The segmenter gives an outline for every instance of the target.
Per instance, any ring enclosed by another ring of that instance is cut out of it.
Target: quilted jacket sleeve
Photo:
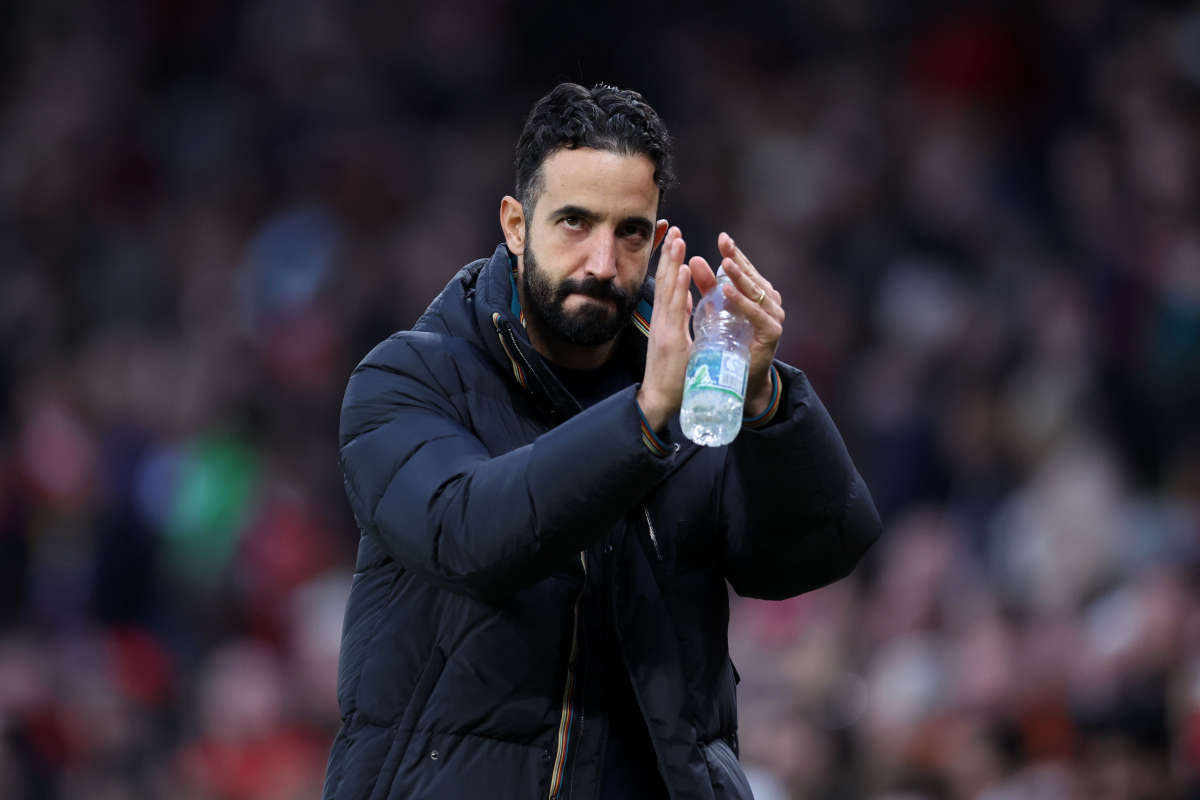
[[[545,578],[615,525],[669,467],[674,457],[657,458],[643,445],[635,386],[622,391],[524,445],[494,457],[464,424],[454,400],[438,379],[445,371],[428,364],[435,356],[398,336],[377,347],[352,374],[342,408],[340,459],[352,508],[365,533],[378,536],[386,551],[402,565],[442,588],[492,603]],[[495,422],[517,431],[510,403],[502,403],[506,415]]]
[[[823,586],[848,575],[880,533],[880,521],[868,489],[852,463],[838,431],[803,373],[776,361],[785,396],[777,421],[759,430],[744,430],[729,448],[722,499],[722,516],[726,535],[724,557],[726,576],[739,595],[768,599],[783,599]]]

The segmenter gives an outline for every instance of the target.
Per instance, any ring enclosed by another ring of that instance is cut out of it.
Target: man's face
[[[527,219],[522,281],[526,314],[544,325],[547,332],[570,344],[588,347],[604,344],[617,336],[633,314],[647,272],[655,237],[655,219],[659,194],[652,161],[644,156],[628,156],[586,148],[554,152],[542,165],[543,191]]]

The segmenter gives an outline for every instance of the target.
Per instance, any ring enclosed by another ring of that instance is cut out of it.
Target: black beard
[[[611,342],[629,322],[637,306],[641,285],[633,293],[628,293],[610,280],[602,281],[592,276],[582,281],[567,279],[557,286],[552,285],[548,276],[540,270],[528,239],[524,257],[523,284],[527,314],[535,317],[557,338],[576,346],[593,347]],[[615,312],[598,303],[585,303],[578,312],[571,313],[565,309],[564,302],[570,294],[579,294],[602,300],[612,300],[616,305]]]

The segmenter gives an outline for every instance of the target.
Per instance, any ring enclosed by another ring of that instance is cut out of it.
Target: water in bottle
[[[705,294],[695,309],[693,319],[693,340],[688,361],[680,418],[683,434],[699,445],[721,446],[733,441],[741,427],[749,367],[749,342],[752,335],[752,327],[748,320],[734,310],[722,291],[722,286],[732,282],[720,268],[717,273],[717,285]]]

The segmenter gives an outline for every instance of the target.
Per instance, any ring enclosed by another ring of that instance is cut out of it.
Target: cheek
[[[620,270],[624,278],[637,282],[643,280],[647,272],[652,251],[651,245],[648,243],[637,247],[629,246],[623,250],[620,261]]]
[[[587,253],[586,248],[566,237],[558,235],[552,232],[536,241],[536,251],[539,262],[544,268],[557,274],[568,275],[577,267],[579,262],[587,260]]]
[[[640,289],[647,276],[647,269],[644,261],[640,261],[636,263],[630,263],[627,267],[623,266],[619,273],[618,280],[620,285],[628,294],[633,295]]]

